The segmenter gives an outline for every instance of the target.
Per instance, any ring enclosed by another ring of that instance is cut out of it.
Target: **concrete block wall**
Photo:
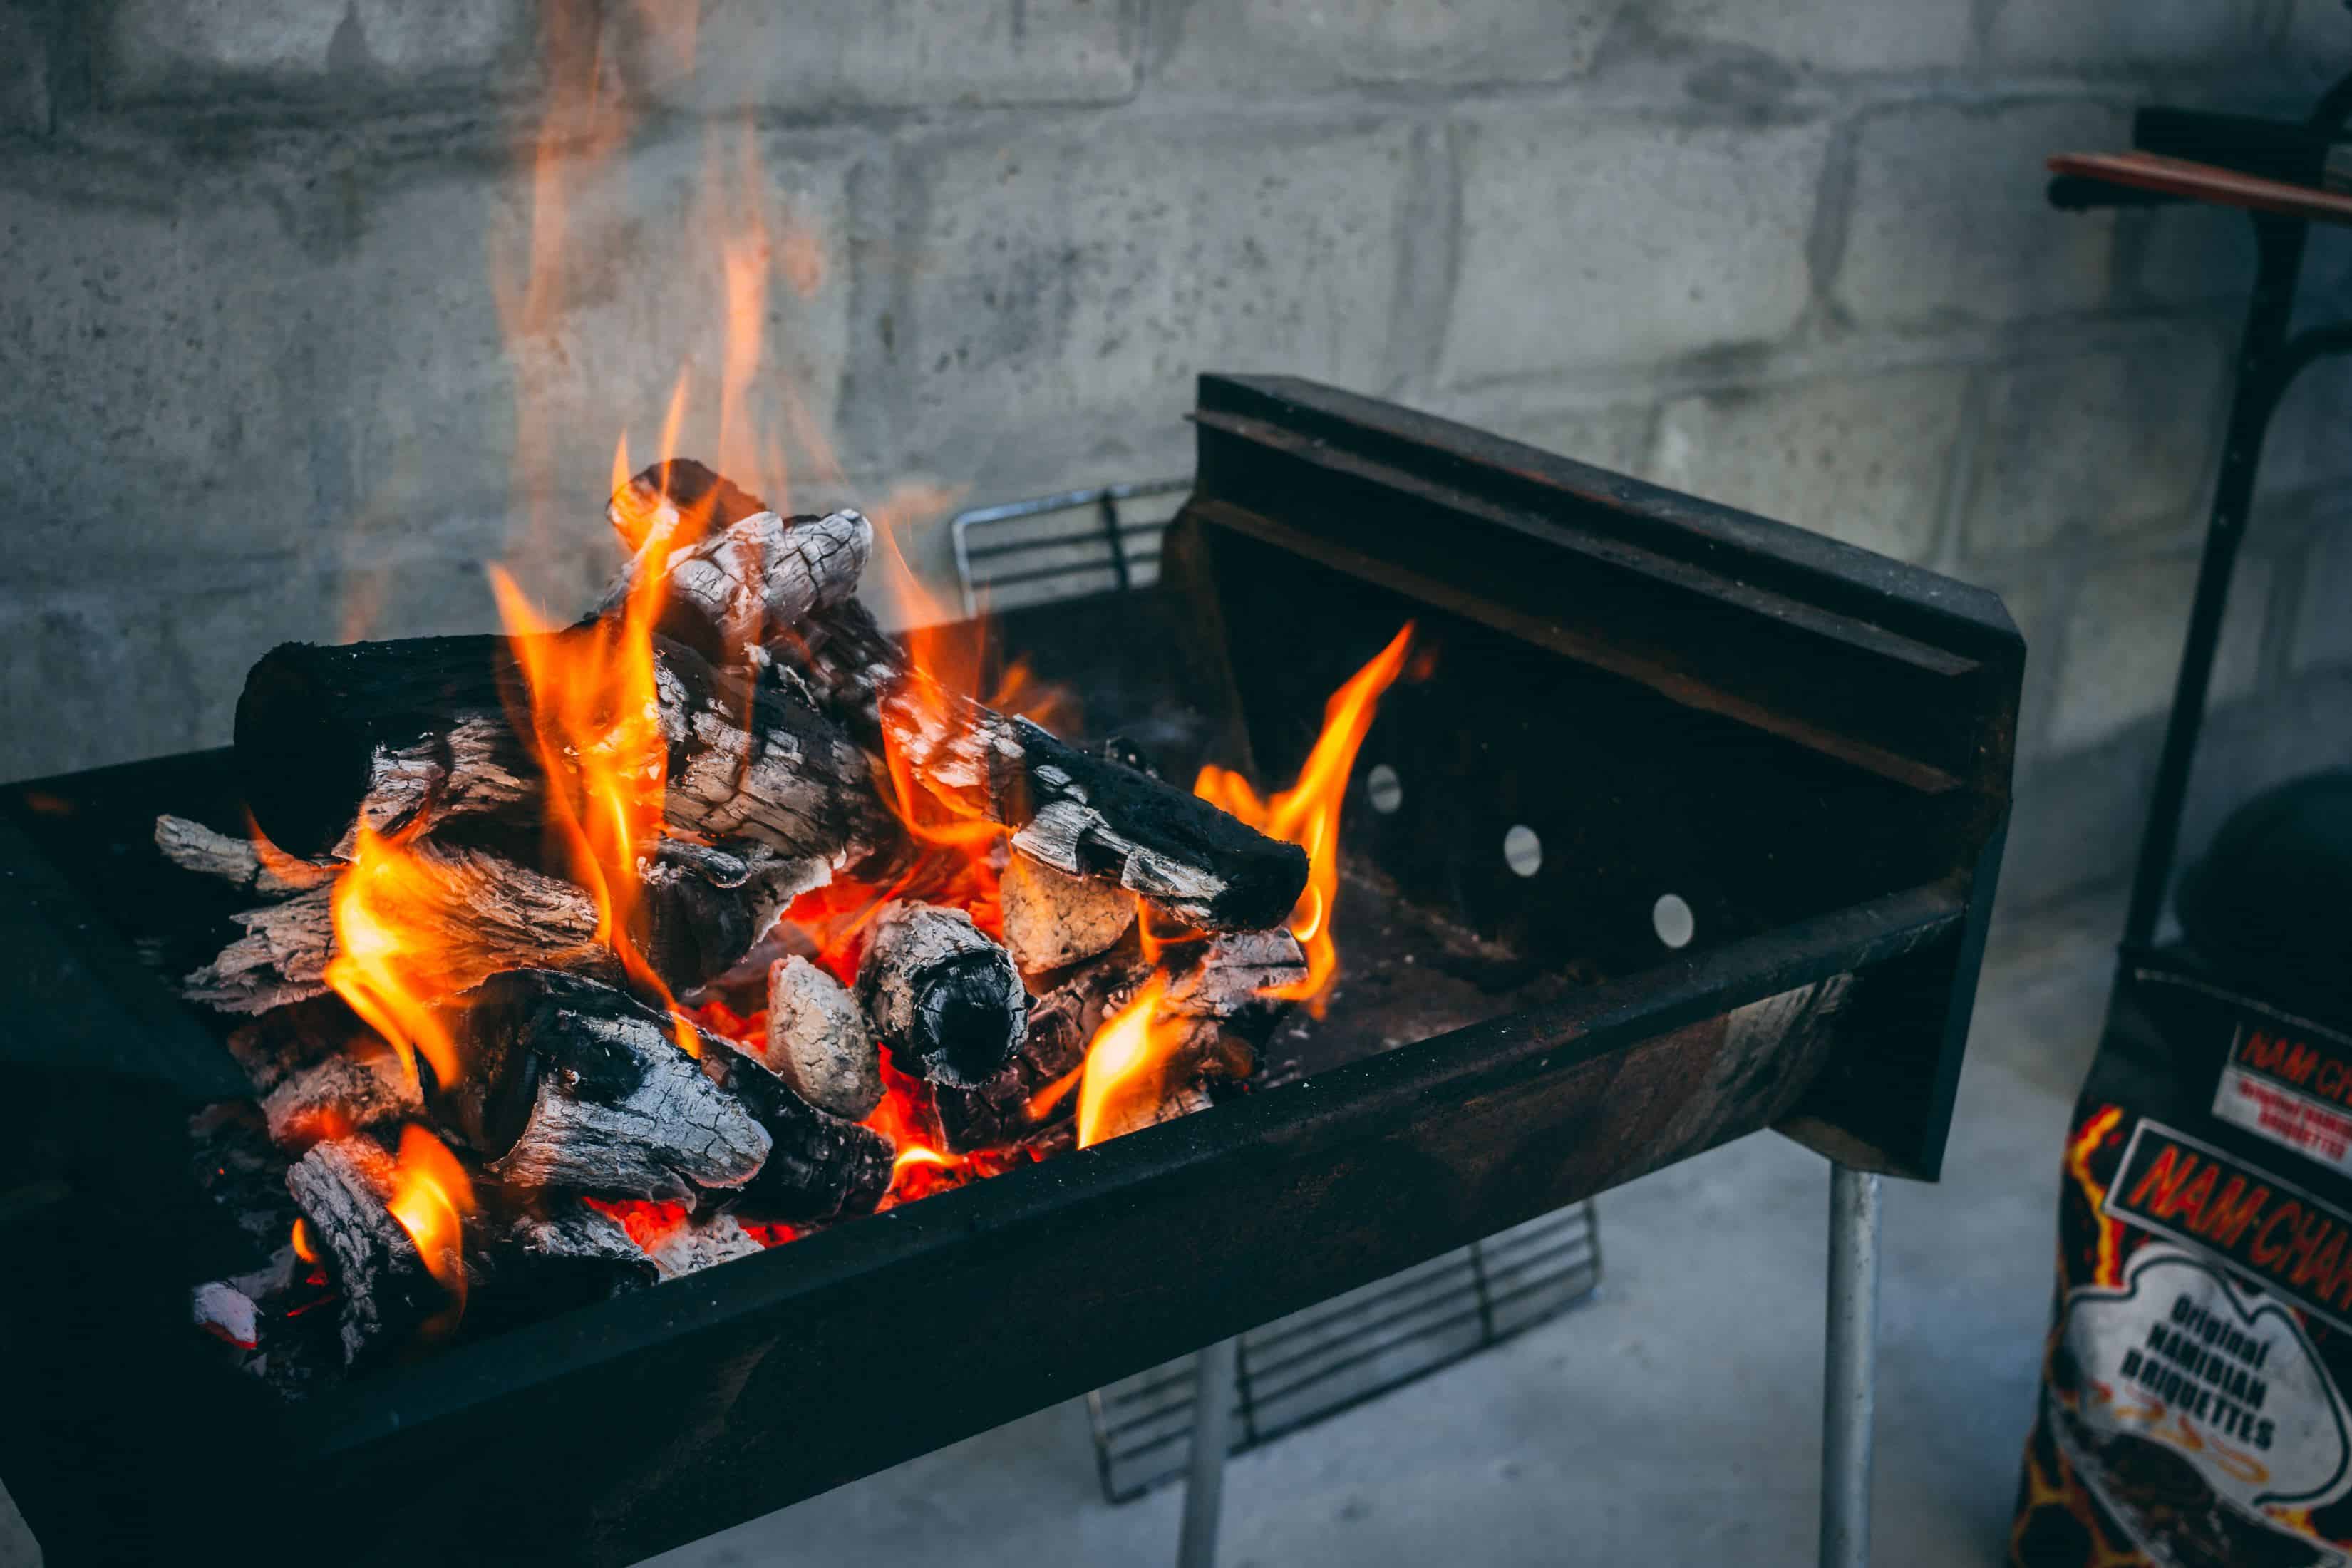
[[[1191,376],[1202,368],[1295,371],[1422,406],[1989,584],[2004,593],[2033,644],[2011,890],[2039,898],[2123,865],[2176,659],[2252,255],[2242,219],[2201,213],[2061,216],[2041,199],[2045,153],[2124,144],[2131,107],[2154,100],[2294,114],[2352,62],[2352,16],[2332,0],[730,0],[652,7],[628,0],[0,0],[0,492],[14,547],[0,554],[0,776],[20,776],[221,742],[245,664],[277,640],[490,626],[484,563],[517,559],[550,602],[568,607],[614,564],[597,507],[619,431],[648,444],[680,364],[707,390],[724,377],[707,171],[747,137],[801,275],[772,297],[744,416],[791,437],[795,502],[928,492],[984,501],[1186,468]],[[2352,369],[2315,374],[2284,412],[2221,659],[2213,796],[2344,747],[2352,694]],[[593,79],[600,115],[567,121],[548,164],[571,186],[562,311],[520,323],[494,280],[531,233],[531,139],[564,81]],[[2352,246],[2319,242],[2306,289],[2315,316],[2352,308]],[[937,520],[908,510],[909,559],[937,581],[950,570]],[[715,450],[708,405],[695,405],[685,445]]]

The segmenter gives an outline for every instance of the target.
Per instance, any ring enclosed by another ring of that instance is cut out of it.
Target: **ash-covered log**
[[[885,905],[875,916],[858,973],[857,994],[874,1030],[901,1071],[939,1084],[967,1088],[987,1081],[1009,1062],[1023,1041],[1029,999],[1009,952],[981,931],[963,910],[900,900]]]
[[[1017,857],[1010,859],[1002,875],[1000,888],[1006,945],[1024,973],[1033,975],[1059,969],[1103,952],[1116,943],[1132,925],[1136,912],[1136,898],[1123,888],[1089,879],[1069,876],[1035,861]]]
[[[1287,928],[1216,935],[1180,952],[1171,966],[1171,984],[1160,1006],[1172,1015],[1227,1021],[1255,1011],[1277,1012],[1283,1004],[1278,993],[1297,990],[1307,978],[1307,967],[1301,943]]]
[[[283,644],[251,669],[236,711],[236,769],[257,823],[274,843],[300,857],[336,853],[361,825],[381,834],[485,816],[537,828],[544,786],[534,749],[513,728],[510,714],[523,710],[525,690],[509,638],[488,634],[330,646]],[[746,839],[789,857],[839,866],[868,847],[882,819],[866,755],[818,710],[799,683],[782,675],[719,670],[685,646],[657,638],[656,679],[669,752],[666,820],[687,837]]]
[[[520,1316],[534,1316],[603,1299],[656,1282],[657,1272],[621,1224],[575,1196],[557,1194],[519,1194],[487,1183],[477,1190],[485,1208],[479,1216],[469,1216],[465,1227],[469,1321],[479,1326]]]
[[[610,973],[615,968],[611,952],[596,940],[598,919],[592,898],[575,885],[525,868],[483,849],[425,843],[410,846],[414,873],[387,877],[369,896],[395,908],[403,928],[416,934],[415,951],[437,955],[439,973],[425,978],[436,994],[453,994],[501,970],[529,966]],[[236,916],[247,933],[184,981],[183,994],[231,1013],[261,1013],[323,994],[325,970],[334,951],[331,885]]]
[[[878,1131],[811,1104],[756,1057],[712,1037],[701,1062],[710,1079],[747,1108],[769,1135],[772,1146],[760,1172],[728,1202],[729,1211],[753,1223],[819,1223],[871,1212],[889,1187],[895,1150],[889,1139]]]
[[[264,1012],[231,1031],[225,1040],[227,1049],[244,1071],[257,1096],[266,1096],[290,1074],[373,1037],[372,1033],[337,995],[323,994]]]
[[[454,1303],[432,1276],[418,1247],[391,1211],[394,1163],[382,1147],[363,1135],[317,1143],[289,1168],[285,1180],[323,1262],[342,1294],[341,1341],[347,1365],[374,1348],[394,1346]]]
[[[362,1047],[332,1054],[287,1074],[259,1102],[273,1143],[296,1153],[320,1141],[393,1123],[421,1113],[423,1107],[416,1079],[390,1047],[373,1040]]]
[[[267,857],[249,840],[219,832],[190,819],[166,814],[157,816],[153,840],[165,858],[182,868],[217,878],[265,900],[292,896],[331,880],[337,868],[281,856]]]
[[[599,602],[599,615],[617,613],[661,552],[668,567],[657,629],[717,663],[740,666],[754,662],[753,650],[772,637],[792,632],[813,612],[839,603],[853,595],[871,554],[872,524],[855,510],[786,518],[763,509],[721,521],[654,498],[650,468],[617,493],[607,513],[626,534],[622,514],[629,511],[632,524],[650,514],[652,531]]]
[[[685,1202],[707,1189],[739,1189],[756,1176],[771,1150],[771,1138],[744,1103],[719,1089],[675,1039],[672,1021],[613,987],[581,976],[542,970],[517,970],[495,975],[464,996],[454,1039],[464,1071],[459,1083],[444,1085],[420,1058],[429,1110],[482,1158],[492,1174],[507,1184]],[[712,1037],[698,1037],[702,1050],[718,1048]]]
[[[833,976],[796,953],[775,960],[769,973],[763,1063],[809,1104],[856,1121],[876,1110],[884,1095],[878,1050],[855,996]]]
[[[817,692],[861,719],[896,749],[925,788],[965,816],[979,816],[1007,826],[1013,851],[1053,870],[1114,882],[1183,924],[1213,931],[1258,930],[1285,920],[1306,885],[1308,859],[1301,847],[1265,837],[1214,805],[1136,769],[1064,742],[1041,727],[949,692],[911,666],[859,603],[853,601],[812,616],[803,637],[773,652],[805,668]]]

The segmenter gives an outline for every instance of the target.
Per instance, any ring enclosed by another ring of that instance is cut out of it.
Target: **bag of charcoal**
[[[2074,1113],[2062,1163],[2057,1295],[2009,1551],[2017,1568],[2352,1564],[2352,882],[2324,876],[2352,816],[2352,782],[2339,774],[2267,795],[2234,816],[2180,892],[2184,942],[2122,957],[2105,1033]],[[2316,800],[2323,820],[2315,841],[2308,816]]]

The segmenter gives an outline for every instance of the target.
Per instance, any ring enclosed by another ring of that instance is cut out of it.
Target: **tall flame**
[[[432,925],[417,917],[417,910],[440,901],[444,889],[435,866],[408,851],[406,836],[382,837],[362,824],[355,833],[352,858],[335,881],[330,900],[336,950],[324,969],[323,981],[397,1052],[413,1076],[422,1055],[442,1085],[455,1084],[460,1073],[456,1047],[437,1003],[446,993],[432,983],[444,971],[448,956]]]
[[[1133,998],[1103,1024],[1090,1043],[1081,1070],[1076,1114],[1078,1148],[1090,1147],[1149,1120],[1164,1097],[1170,1058],[1188,1037],[1182,1021],[1160,1018],[1157,1009],[1170,984],[1164,973],[1156,971]]]
[[[463,1253],[463,1216],[475,1209],[475,1200],[469,1177],[449,1150],[424,1128],[414,1123],[404,1125],[395,1163],[389,1210],[413,1240],[429,1274],[447,1293],[453,1305],[425,1326],[428,1333],[454,1329],[464,1310],[467,1285]]]
[[[1290,917],[1289,926],[1305,949],[1308,971],[1301,982],[1268,992],[1277,999],[1307,1002],[1316,1016],[1321,1016],[1339,965],[1330,917],[1338,889],[1338,846],[1340,812],[1357,754],[1374,718],[1378,701],[1403,670],[1414,626],[1409,621],[1383,649],[1332,694],[1326,705],[1323,728],[1293,787],[1262,800],[1241,774],[1211,765],[1202,768],[1193,792],[1265,834],[1306,847],[1309,859],[1308,882]]]
[[[709,521],[708,505],[685,517],[666,509],[648,537],[621,615],[561,632],[538,613],[505,570],[491,568],[493,589],[528,689],[528,730],[546,782],[545,821],[572,879],[592,893],[598,913],[597,939],[614,953],[630,977],[669,1007],[680,1047],[698,1055],[696,1035],[637,944],[632,925],[640,889],[640,860],[661,832],[669,748],[662,726],[653,633],[664,603],[669,552],[689,542]]]

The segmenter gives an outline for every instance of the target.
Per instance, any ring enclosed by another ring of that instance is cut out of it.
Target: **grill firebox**
[[[163,867],[149,837],[157,812],[236,820],[227,754],[200,753],[12,786],[0,835],[0,987],[17,1026],[0,1047],[0,1242],[16,1263],[0,1291],[0,1469],[54,1562],[315,1559],[321,1542],[360,1563],[441,1556],[625,1563],[1145,1369],[1768,1126],[1857,1169],[1937,1176],[2001,849],[2023,644],[1993,595],[1860,551],[1373,401],[1292,380],[1210,376],[1201,382],[1197,487],[1167,537],[1158,590],[1008,614],[1000,643],[1085,694],[1088,731],[1136,738],[1177,778],[1208,757],[1286,778],[1313,738],[1323,698],[1410,616],[1431,657],[1388,696],[1357,763],[1342,900],[1345,992],[1321,1026],[1274,1039],[1257,1092],[1151,1130],[836,1227],[693,1277],[391,1365],[291,1405],[224,1365],[187,1327],[187,1287],[221,1272],[226,1238],[184,1170],[190,1110],[247,1091],[212,1029],[163,984],[218,947],[226,913]],[[1687,945],[1662,942],[1666,899],[1688,913]]]

